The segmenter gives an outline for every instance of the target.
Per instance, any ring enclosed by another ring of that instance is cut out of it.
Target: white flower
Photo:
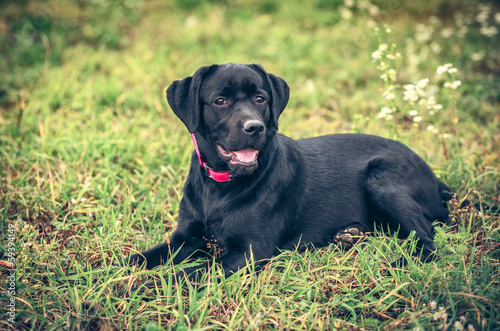
[[[418,115],[418,111],[416,110],[411,110],[409,113],[410,116],[414,117]]]
[[[494,26],[482,26],[479,31],[482,35],[484,35],[488,37],[492,37],[496,35],[498,33],[498,29]]]
[[[457,12],[454,13],[455,24],[460,27],[464,25],[464,16],[462,12],[457,11]]]
[[[419,99],[419,95],[414,85],[412,84],[408,84],[404,87],[405,89],[403,98],[405,101],[409,101],[411,102],[416,101]]]
[[[448,316],[448,315],[444,309],[443,307],[440,307],[438,312],[434,313],[434,315],[433,319],[436,320],[441,320],[446,321]],[[433,129],[432,132],[437,132],[437,130],[435,129]],[[437,319],[434,319],[435,318]]]
[[[429,131],[434,132],[432,133],[436,133],[439,131],[432,125],[428,125],[426,129]],[[440,311],[440,312],[436,312],[433,316],[433,320],[437,320],[439,319],[441,315],[441,310]],[[442,309],[443,308],[439,308],[441,309]]]
[[[417,95],[418,93],[419,97],[426,97],[427,95],[426,91],[424,90],[426,89],[422,89],[418,87],[417,86],[416,92],[417,90]]]
[[[375,60],[377,60],[381,58],[382,56],[382,52],[379,50],[376,51],[371,54],[371,57]]]
[[[454,324],[454,326],[455,330],[460,331],[464,330],[464,326],[463,325],[460,321],[456,321]]]
[[[477,7],[479,8],[479,13],[476,17],[476,21],[479,23],[485,23],[488,19],[489,15],[491,11],[491,6],[483,4],[481,4]]]
[[[472,324],[468,324],[467,329],[469,331],[475,331],[475,329],[473,325]]]
[[[436,52],[436,54],[441,52],[441,47],[438,42],[433,41],[430,45],[431,49],[435,54]]]
[[[461,87],[462,82],[459,80],[457,80],[453,82],[452,85],[452,89],[457,89],[460,85]]]
[[[382,81],[387,81],[388,77],[386,73],[382,73],[384,74],[381,74],[380,79],[384,80]]]
[[[352,11],[345,7],[341,7],[340,9],[342,18],[345,20],[350,20],[353,16]]]
[[[494,16],[495,22],[498,24],[500,24],[500,12],[496,12]]]
[[[443,65],[438,67],[437,70],[437,74],[441,75],[448,72],[450,68],[452,68],[453,65],[451,63],[447,63]]]
[[[484,51],[481,51],[474,53],[471,55],[471,59],[476,62],[482,60],[484,58],[485,54],[485,52]]]
[[[388,54],[387,53],[386,58],[391,60],[395,60],[395,56],[392,54]]]
[[[382,52],[386,51],[388,49],[388,45],[384,43],[385,44],[380,44],[378,50]]]
[[[430,302],[429,305],[432,310],[435,310],[437,308],[437,304],[434,300]]]
[[[395,69],[389,69],[388,73],[389,77],[392,81],[395,81],[396,79],[397,73]]]
[[[404,94],[403,99],[406,101],[414,101],[418,100],[418,93],[417,95],[416,91],[404,91]]]
[[[454,31],[455,30],[451,27],[450,27],[443,29],[441,32],[441,36],[446,39],[452,36]]]
[[[468,31],[468,27],[466,26],[462,26],[458,29],[457,33],[458,37],[463,38],[466,34]]]
[[[430,39],[432,34],[434,30],[433,28],[423,24],[417,24],[416,28],[415,37],[416,40],[422,42],[424,42]]]
[[[388,100],[393,100],[395,99],[395,95],[394,90],[395,89],[394,85],[389,85],[386,90],[383,92],[383,96]]]
[[[370,4],[369,4],[368,8],[367,6],[368,11],[371,16],[374,16],[378,15],[379,11],[379,8],[377,6]]]
[[[314,93],[315,89],[314,81],[310,79],[308,79],[307,81],[306,79],[305,86],[306,90],[312,93],[313,91]]]
[[[442,75],[442,74],[446,73],[447,70],[446,69],[444,66],[439,66],[437,69],[437,73],[438,75]]]
[[[436,16],[433,15],[429,17],[429,23],[433,25],[439,25],[437,26],[441,25],[441,20]]]
[[[457,73],[458,69],[457,71],[457,68],[450,68],[448,71],[448,73],[453,74]]]
[[[462,82],[459,80],[457,80],[453,82],[446,82],[444,83],[444,87],[449,88],[453,90],[456,90],[460,85],[461,87]]]
[[[193,16],[188,16],[185,21],[184,23],[186,27],[194,27],[197,23],[197,19]]]
[[[422,122],[422,120],[423,120],[421,116],[417,116],[413,117],[413,122],[418,123]]]
[[[354,0],[345,0],[344,3],[345,6],[349,8],[354,6],[355,2],[354,4]]]
[[[382,71],[385,71],[387,68],[387,64],[385,62],[381,62],[379,66],[377,68]]]
[[[488,19],[488,15],[489,17],[488,13],[484,12],[480,12],[476,17],[476,21],[479,23],[485,23]]]
[[[395,109],[394,108],[384,107],[380,110],[380,111],[378,115],[379,118],[389,120],[393,119],[393,115],[392,114]]]
[[[424,89],[427,85],[429,83],[429,79],[427,78],[425,78],[418,81],[417,86],[422,89]]]
[[[443,109],[443,106],[440,104],[435,104],[433,108],[435,109],[433,110],[439,110]]]
[[[478,4],[478,8],[480,12],[485,12],[490,13],[491,11],[491,5],[489,4]]]

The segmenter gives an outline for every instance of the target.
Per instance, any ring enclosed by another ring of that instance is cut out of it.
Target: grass
[[[498,215],[459,207],[464,199],[485,205],[499,205],[500,112],[499,49],[485,28],[498,27],[498,7],[447,1],[386,6],[383,1],[355,1],[352,8],[339,1],[185,1],[121,1],[121,5],[109,6],[103,1],[50,1],[0,4],[0,158],[0,224],[3,246],[0,258],[2,305],[0,324],[1,329],[31,330],[48,329],[134,330],[189,329],[426,329],[472,327],[476,330],[500,329],[500,231]],[[267,70],[284,78],[291,85],[291,100],[280,121],[280,131],[294,138],[337,132],[359,132],[376,134],[401,140],[421,155],[440,178],[457,192],[457,199],[452,201],[450,222],[436,226],[436,245],[440,260],[426,264],[411,262],[406,268],[392,268],[389,264],[415,249],[414,239],[397,240],[394,234],[377,233],[346,252],[333,245],[299,254],[289,250],[274,258],[259,275],[249,269],[217,282],[219,272],[215,267],[202,284],[172,286],[173,267],[168,265],[154,271],[116,269],[71,283],[65,277],[67,273],[109,266],[134,252],[142,251],[165,240],[173,229],[193,147],[186,129],[170,110],[165,99],[165,88],[174,80],[190,75],[201,65],[229,62],[261,63]],[[406,85],[427,77],[431,80],[429,91],[444,108],[435,115],[425,106],[402,99]],[[121,295],[147,278],[158,278],[165,282],[154,301],[145,302],[132,293],[128,302]],[[384,69],[370,56],[384,42],[401,54],[401,61]],[[9,247],[15,247],[15,319],[10,321],[9,309]],[[397,69],[396,97],[390,101],[384,95],[390,84],[380,79],[381,73],[392,68]],[[451,61],[458,74],[437,77],[435,68]],[[444,87],[446,81],[461,79],[462,85],[455,91]],[[383,107],[393,108],[392,118],[380,119],[377,115]],[[421,122],[408,114],[417,109]],[[87,310],[89,300],[99,305]]]

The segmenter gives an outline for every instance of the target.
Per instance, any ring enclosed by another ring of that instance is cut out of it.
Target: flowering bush
[[[380,73],[380,89],[384,102],[378,114],[378,118],[392,123],[397,130],[400,125],[411,123],[413,127],[426,129],[435,133],[439,133],[442,137],[449,137],[449,133],[444,133],[442,124],[440,120],[443,116],[442,112],[446,110],[453,113],[453,106],[459,94],[457,90],[462,85],[461,80],[457,79],[458,69],[449,63],[438,66],[432,81],[429,77],[420,78],[415,83],[400,84],[398,77],[398,70],[402,62],[403,58],[400,52],[396,52],[396,44],[390,44],[391,27],[386,26],[383,30],[376,28],[375,32],[379,39],[380,45],[371,55]],[[455,118],[453,121],[455,125],[458,120]]]

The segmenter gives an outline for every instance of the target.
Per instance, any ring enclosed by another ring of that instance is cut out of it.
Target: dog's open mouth
[[[217,149],[220,155],[234,165],[249,166],[255,166],[257,163],[257,158],[259,151],[253,148],[249,148],[241,150],[236,151],[232,151],[220,144],[217,144]]]

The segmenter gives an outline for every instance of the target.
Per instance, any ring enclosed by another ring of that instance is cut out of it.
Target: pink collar
[[[200,165],[205,169],[205,174],[206,172],[207,176],[211,178],[217,182],[225,182],[232,181],[235,176],[236,178],[236,175],[232,175],[228,172],[216,171],[209,167],[206,163],[202,161],[201,156],[196,139],[194,133],[191,133],[191,137],[199,160]]]

